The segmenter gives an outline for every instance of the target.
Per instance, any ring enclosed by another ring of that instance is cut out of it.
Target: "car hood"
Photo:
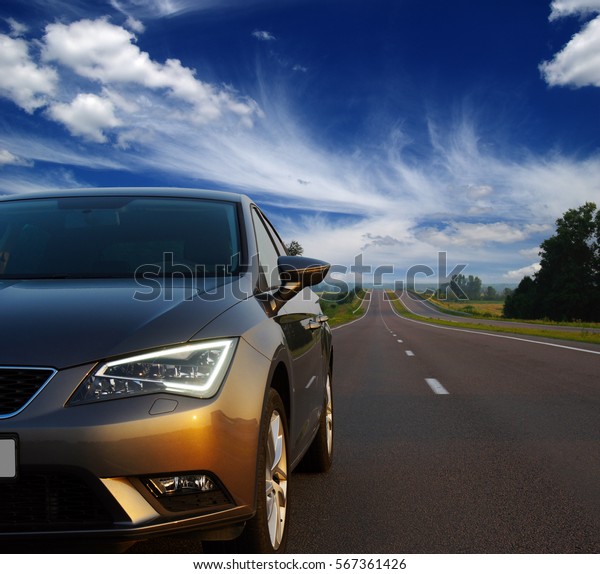
[[[0,281],[0,365],[53,367],[59,369],[153,348],[185,342],[193,338],[201,329],[226,310],[242,300],[241,289],[232,288],[239,280],[206,280],[201,290],[182,281],[159,289],[158,296],[149,296],[132,280],[109,279],[91,280],[62,280],[36,280]]]

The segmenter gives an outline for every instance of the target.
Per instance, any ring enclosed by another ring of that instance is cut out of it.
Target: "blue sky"
[[[568,209],[600,198],[600,0],[121,0],[103,1],[4,0],[0,9],[0,193],[14,193],[47,188],[136,185],[206,187],[246,192],[258,201],[288,241],[299,239],[307,254],[349,267],[360,253],[366,265],[394,265],[400,279],[411,265],[437,266],[438,252],[448,252],[448,265],[466,264],[465,273],[479,275],[485,283],[516,282],[538,264],[538,244],[553,232],[555,219]]]

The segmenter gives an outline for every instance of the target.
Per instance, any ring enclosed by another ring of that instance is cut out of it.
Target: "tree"
[[[525,318],[549,318],[553,320],[577,320],[600,321],[600,212],[591,201],[576,209],[570,209],[556,221],[556,230],[554,235],[542,242],[540,268],[533,279],[523,280],[513,294],[506,299],[504,312],[506,317]]]
[[[466,288],[466,293],[470,300],[477,300],[481,299],[482,283],[481,279],[477,276],[469,275]]]
[[[298,241],[294,240],[293,240],[289,243],[291,244],[286,245],[288,252],[289,255],[294,256],[300,256],[303,254],[304,250],[303,248]]]
[[[482,282],[480,278],[469,274],[468,278],[461,274],[453,275],[450,285],[452,293],[459,299],[464,299],[465,297],[470,300],[477,300],[481,299]]]
[[[598,294],[600,275],[600,212],[596,212],[596,204],[589,202],[578,208],[568,210],[556,223],[556,233],[541,244],[541,267],[536,276],[537,287],[541,295],[540,308],[541,314],[555,320],[600,320],[600,301]]]
[[[458,300],[464,300],[468,298],[466,291],[466,280],[465,276],[461,274],[457,274],[452,276],[449,286],[451,288],[448,290],[451,299],[454,298]]]
[[[485,291],[485,299],[488,300],[494,300],[498,298],[498,294],[496,289],[492,286],[488,286]]]
[[[535,281],[530,276],[525,276],[521,281],[516,289],[510,294],[506,296],[503,311],[504,317],[509,318],[532,319],[538,318],[538,311],[536,307],[537,299],[537,293]]]

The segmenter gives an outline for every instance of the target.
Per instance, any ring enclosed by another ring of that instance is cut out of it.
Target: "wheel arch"
[[[291,400],[290,379],[287,367],[284,362],[279,362],[276,366],[272,374],[269,387],[276,391],[280,396],[286,411],[285,413],[288,421],[288,425],[290,424],[291,416]]]

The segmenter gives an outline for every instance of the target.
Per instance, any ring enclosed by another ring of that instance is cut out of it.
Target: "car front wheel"
[[[243,536],[247,537],[248,551],[266,553],[283,551],[287,540],[287,522],[289,505],[288,442],[287,422],[284,406],[278,393],[271,388],[263,417],[261,432],[262,442],[258,459],[257,512],[255,516],[246,526]]]
[[[271,388],[264,409],[261,423],[260,444],[257,463],[257,473],[256,514],[246,525],[240,537],[232,541],[203,543],[204,550],[210,552],[270,553],[284,552],[287,540],[289,509],[288,429],[285,409],[279,394]]]

